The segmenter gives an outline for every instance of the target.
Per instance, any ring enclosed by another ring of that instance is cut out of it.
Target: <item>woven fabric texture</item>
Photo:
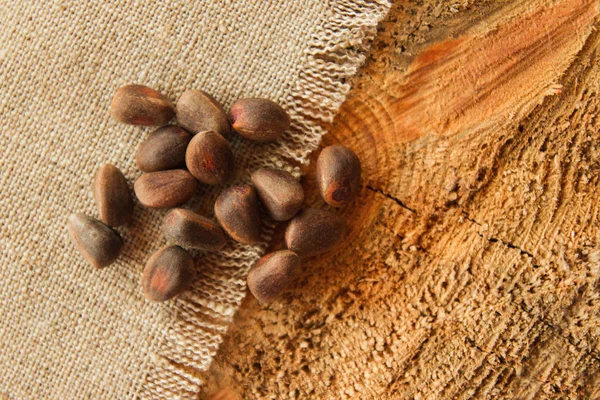
[[[114,163],[132,183],[141,173],[135,169],[135,150],[151,129],[120,125],[110,118],[108,106],[117,87],[132,82],[158,89],[174,101],[187,89],[202,89],[212,94],[226,108],[240,97],[267,97],[280,103],[291,114],[292,126],[279,142],[259,145],[234,137],[231,141],[237,164],[234,182],[246,182],[253,169],[270,165],[297,173],[290,165],[291,159],[304,163],[324,132],[319,123],[331,120],[349,90],[347,79],[357,71],[377,24],[390,7],[387,1],[347,0],[316,1],[129,1],[21,0],[0,6],[0,257],[0,399],[133,398],[195,398],[202,385],[202,377],[246,291],[245,278],[248,269],[264,250],[271,231],[266,223],[263,244],[247,247],[231,243],[220,253],[195,253],[198,277],[190,290],[174,300],[158,304],[145,301],[140,288],[141,271],[150,254],[166,244],[158,229],[165,211],[144,209],[136,202],[134,222],[120,230],[126,245],[117,263],[99,271],[88,265],[74,249],[65,230],[67,216],[75,211],[97,216],[91,189],[95,171],[105,163]],[[189,206],[212,219],[212,206],[219,188],[202,186]]]

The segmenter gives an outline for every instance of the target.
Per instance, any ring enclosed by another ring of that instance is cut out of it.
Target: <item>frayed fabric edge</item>
[[[351,89],[349,81],[357,72],[366,59],[368,51],[377,32],[377,25],[387,14],[391,6],[390,1],[344,0],[332,0],[329,5],[330,15],[325,24],[317,28],[309,42],[295,86],[282,102],[283,107],[291,112],[292,125],[283,140],[284,144],[276,149],[278,157],[308,164],[308,156],[317,149],[322,137],[326,132],[324,124],[332,121]],[[236,245],[230,254],[222,255],[231,262],[224,266],[226,279],[214,279],[208,274],[200,279],[189,293],[178,298],[174,306],[177,314],[167,332],[167,349],[161,349],[159,354],[154,354],[152,359],[153,367],[143,383],[136,391],[134,398],[196,398],[204,383],[202,376],[208,369],[245,294],[245,279],[248,269],[265,250],[273,229],[267,229],[264,243],[250,249],[246,246]],[[230,293],[232,301],[227,304],[211,298],[206,286]],[[198,342],[209,343],[198,349]]]

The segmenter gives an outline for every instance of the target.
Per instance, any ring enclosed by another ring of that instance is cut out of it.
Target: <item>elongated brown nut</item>
[[[321,153],[317,161],[316,172],[317,182],[321,196],[329,204],[336,207],[340,207],[346,205],[355,197],[358,192],[360,187],[361,167],[360,161],[353,151],[347,148],[339,145],[333,145],[325,148]]]
[[[178,168],[185,165],[185,155],[188,144],[191,139],[191,135],[181,128],[174,126],[163,126],[150,134],[147,139],[140,144],[137,153],[137,167],[144,172],[154,172]]]
[[[103,268],[113,263],[118,257],[123,246],[123,241],[119,234],[114,230],[96,219],[81,213],[77,213],[70,216],[67,223],[67,228],[72,241],[76,248],[90,264],[97,268]]]
[[[256,171],[252,174],[251,179],[257,191],[259,198],[270,216],[277,221],[285,221],[291,219],[302,207],[304,200],[304,192],[302,187],[298,181],[289,173],[285,171],[268,168],[264,168]]]
[[[140,203],[146,207],[155,208],[166,208],[178,206],[189,200],[194,194],[197,186],[197,182],[189,172],[185,170],[169,170],[143,174],[138,178],[134,184],[134,190]]]
[[[175,115],[175,111],[173,103],[163,95],[155,90],[142,85],[127,85],[118,89],[115,94],[111,103],[111,113],[114,119],[122,123],[137,125],[163,125],[172,119]]]
[[[105,224],[114,227],[126,224],[130,221],[133,213],[133,199],[129,187],[125,178],[121,171],[111,164],[106,164],[96,173],[94,185],[94,198],[99,212],[100,218]]]
[[[228,142],[221,135],[214,131],[205,131],[195,135],[188,145],[186,153],[186,164],[191,174],[197,179],[203,183],[211,185],[225,183],[232,175],[234,164],[233,154]]]
[[[193,259],[187,251],[180,247],[176,246],[166,246],[154,253],[147,262],[144,269],[142,279],[142,284],[144,295],[148,300],[158,302],[168,300],[179,294],[188,288],[192,283],[195,276]]]
[[[231,187],[223,191],[216,200],[214,208],[216,217],[220,224],[228,235],[238,242],[246,244],[253,244],[260,241],[261,229],[259,200],[253,187],[249,185],[240,185]]]
[[[172,210],[164,217],[162,225],[162,231],[168,241],[179,246],[210,251],[217,251],[225,246],[227,238],[221,227],[215,222],[191,211],[178,208]]]
[[[288,249],[294,251],[301,257],[308,257],[324,253],[336,247],[342,240],[346,233],[346,224],[338,215],[330,211],[312,208],[306,208],[290,221],[285,232],[285,239]]]
[[[263,256],[250,270],[247,279],[248,286],[252,294],[262,303],[268,303],[279,297],[283,293],[293,284],[295,271],[300,267],[300,259],[297,254],[289,250],[281,250]]]
[[[229,119],[234,130],[243,137],[250,140],[259,141],[276,141],[290,125],[290,117],[281,106],[271,100],[259,98],[247,98],[236,101],[231,107],[229,114]]]
[[[219,103],[211,95],[199,90],[188,90],[182,94],[177,103],[176,107],[177,119],[180,125],[193,134],[204,131],[215,131],[221,134],[225,139],[229,139],[231,128],[227,116]]]

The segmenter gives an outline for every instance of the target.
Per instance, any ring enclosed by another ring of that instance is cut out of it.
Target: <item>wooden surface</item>
[[[306,262],[296,289],[276,304],[261,307],[251,296],[246,299],[208,375],[208,393],[227,387],[240,398],[380,399],[547,398],[600,398],[600,176],[600,5],[597,0],[523,1],[398,1],[381,27],[369,61],[355,81],[353,90],[323,144],[341,143],[355,150],[363,162],[364,180],[359,199],[340,212],[352,227],[347,244],[335,253]],[[304,182],[310,204],[321,204],[315,191],[312,165]]]

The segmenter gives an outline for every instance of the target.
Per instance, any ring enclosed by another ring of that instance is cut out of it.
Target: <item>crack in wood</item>
[[[571,336],[566,336],[562,334],[562,330],[558,327],[557,327],[540,315],[536,315],[532,314],[533,308],[527,309],[524,304],[520,304],[513,301],[514,300],[509,300],[509,302],[520,309],[531,317],[536,318],[545,325],[552,330],[557,332],[557,335],[567,341],[571,345],[580,350],[585,354],[599,362],[600,362],[600,357],[593,348],[590,350],[586,348],[581,346],[577,343],[574,340]]]
[[[471,337],[467,336],[466,335],[466,340],[470,345],[478,350],[483,353],[487,355],[496,355],[495,353],[487,351],[480,347]]]
[[[373,186],[366,185],[365,188],[373,192],[376,192],[393,201],[400,206],[405,209],[411,212],[416,214],[415,210],[405,205],[402,201],[388,193],[384,192],[382,189],[371,187]]]
[[[491,243],[500,243],[508,248],[518,250],[520,254],[525,255],[532,259],[535,262],[535,258],[533,254],[527,251],[512,243],[506,241],[502,239],[494,237],[485,237],[482,233],[478,232],[477,233],[480,237],[485,239]],[[469,221],[481,227],[484,225],[471,218],[467,212],[463,210],[462,213],[465,218]],[[534,268],[538,268],[541,266],[535,263],[533,265]]]
[[[557,332],[559,336],[565,340],[571,345],[579,349],[592,358],[600,362],[600,355],[596,354],[594,349],[590,350],[580,346],[571,336],[566,336],[562,334],[561,329],[557,327],[540,315],[534,315],[532,312],[535,308],[527,309],[523,303],[517,303],[512,300],[509,300],[511,304],[519,308],[531,317],[539,319],[542,323],[552,330]],[[535,262],[535,258],[531,253],[524,250],[513,244],[494,237],[489,238],[478,232],[476,234],[491,243],[500,243],[509,248],[517,250],[522,254],[528,256]],[[466,211],[462,211],[462,213],[467,220],[481,227],[483,225],[470,217]],[[537,264],[532,264],[532,268],[540,268],[541,266]],[[479,350],[483,351],[483,350],[476,346]]]

